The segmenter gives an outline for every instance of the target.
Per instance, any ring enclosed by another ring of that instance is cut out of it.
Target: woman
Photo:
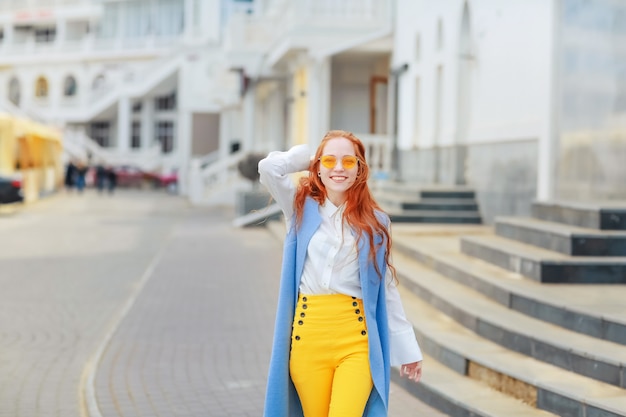
[[[272,152],[259,163],[260,179],[283,210],[288,230],[284,245],[282,272],[273,346],[266,396],[265,417],[348,417],[387,417],[390,373],[390,366],[401,366],[400,374],[416,381],[420,380],[422,355],[410,323],[406,320],[395,282],[395,271],[389,260],[391,244],[388,218],[380,209],[372,197],[367,184],[369,169],[366,163],[364,145],[352,133],[336,130],[326,134],[312,159],[307,145],[296,146],[285,152]],[[295,186],[288,174],[305,170],[310,172]]]

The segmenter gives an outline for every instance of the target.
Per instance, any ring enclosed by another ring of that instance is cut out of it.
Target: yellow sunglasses
[[[337,163],[337,157],[333,155],[324,155],[319,158],[319,160],[323,166],[329,169],[333,169]],[[348,155],[341,158],[341,163],[344,169],[351,169],[355,167],[359,161],[357,157],[352,155]]]

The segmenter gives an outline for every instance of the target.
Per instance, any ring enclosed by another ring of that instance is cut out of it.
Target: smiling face
[[[354,183],[357,177],[358,167],[358,163],[352,168],[343,167],[342,158],[346,156],[356,156],[354,144],[350,140],[343,137],[338,137],[329,140],[325,145],[323,150],[322,155],[330,155],[336,158],[336,165],[332,168],[328,168],[319,162],[319,176],[326,189],[327,198],[334,204],[338,206],[344,203],[346,199],[346,192]]]

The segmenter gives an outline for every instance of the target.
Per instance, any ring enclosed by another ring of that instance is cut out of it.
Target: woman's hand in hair
[[[413,380],[417,383],[421,379],[422,371],[422,361],[412,363],[408,364],[405,364],[400,367],[400,375],[408,377],[409,380]]]

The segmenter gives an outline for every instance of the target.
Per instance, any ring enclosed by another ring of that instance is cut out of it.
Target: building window
[[[161,144],[162,152],[165,153],[169,153],[173,151],[174,147],[174,122],[169,121],[156,122],[156,137],[157,141]]]
[[[123,31],[119,24],[122,18],[122,7],[125,6],[122,2],[102,2],[102,16],[97,26],[98,37],[102,39],[113,39]]]
[[[166,96],[162,96],[155,98],[155,110],[160,111],[175,110],[177,105],[176,100],[176,92],[174,92]]]
[[[10,102],[17,106],[19,106],[20,102],[20,84],[17,78],[13,77],[9,82],[8,89],[8,98]]]
[[[90,135],[93,140],[97,142],[100,146],[105,147],[110,147],[110,124],[107,120],[103,122],[92,122],[90,126]]]
[[[174,37],[182,33],[185,25],[184,16],[184,12],[185,2],[181,1],[176,1],[167,0],[158,2],[152,16],[151,24],[152,32],[156,35],[162,37]]]
[[[72,76],[67,76],[64,81],[64,96],[69,97],[75,96],[76,94],[77,86],[76,79]]]
[[[35,28],[34,32],[35,38],[35,43],[49,43],[54,42],[56,35],[56,29],[53,27],[46,28]]]
[[[141,147],[141,126],[140,122],[136,121],[133,121],[131,127],[131,148],[135,148],[136,149]]]
[[[133,113],[137,113],[141,112],[142,108],[142,103],[143,102],[139,101],[135,103],[134,103],[132,107],[132,111]]]
[[[39,98],[46,98],[48,95],[48,82],[46,78],[42,76],[41,76],[36,80],[35,91],[35,96]]]

